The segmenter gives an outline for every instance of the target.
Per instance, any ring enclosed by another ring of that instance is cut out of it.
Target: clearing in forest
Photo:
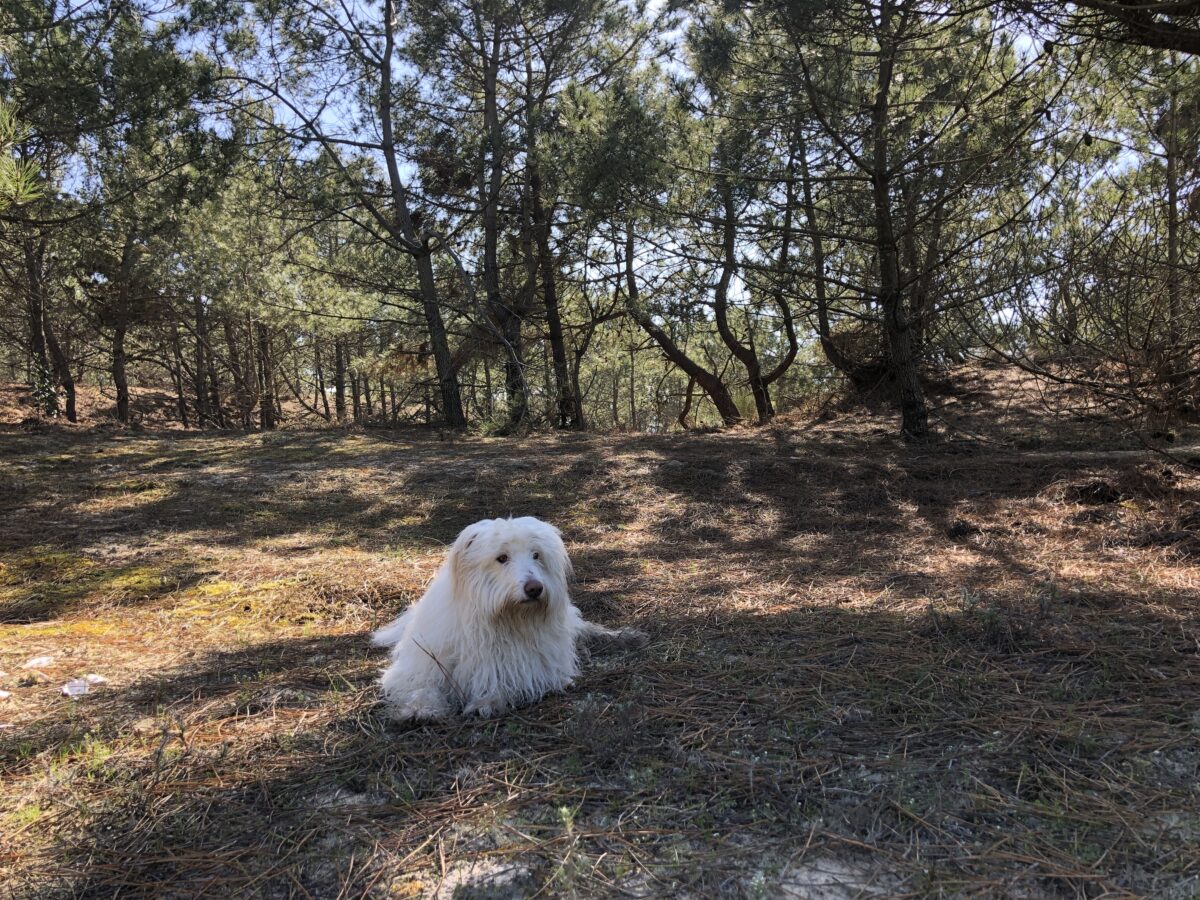
[[[913,451],[862,421],[678,436],[557,436],[512,440],[322,431],[253,435],[5,429],[0,440],[0,671],[0,884],[14,896],[98,894],[314,896],[721,895],[823,897],[919,894],[1194,896],[1200,884],[1200,666],[1200,481],[1192,468],[1157,455],[954,443]],[[593,660],[570,692],[495,720],[414,726],[388,722],[372,684],[383,663],[365,633],[417,597],[458,529],[482,516],[535,514],[561,526],[577,570],[576,602],[591,620],[649,630],[648,649]],[[73,701],[60,688],[89,673],[108,679]]]

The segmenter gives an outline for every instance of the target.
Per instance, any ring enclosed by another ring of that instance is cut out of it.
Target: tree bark
[[[417,270],[421,301],[434,357],[442,403],[442,417],[450,428],[462,428],[466,426],[459,383],[448,341],[439,301],[431,252],[427,241],[415,227],[395,151],[392,117],[392,65],[395,46],[395,0],[385,0],[383,9],[385,38],[384,52],[380,61],[379,109],[383,142],[383,152],[391,190],[395,216],[394,233],[404,250],[412,255]],[[344,417],[344,409],[339,421]]]
[[[49,351],[58,383],[63,388],[65,396],[65,414],[69,422],[73,423],[77,422],[76,394],[76,386],[69,361],[58,340],[43,304],[43,328],[47,347]]]
[[[189,427],[189,421],[186,398],[184,388],[184,365],[178,329],[178,325],[172,320],[171,329],[171,347],[174,364],[172,373],[177,395],[177,410],[181,423],[185,429]]]
[[[542,194],[542,182],[536,130],[534,125],[535,105],[533,94],[532,60],[526,59],[526,167],[528,176],[530,217],[537,251],[537,267],[539,272],[555,381],[556,426],[563,429],[580,429],[584,425],[580,399],[574,389],[569,370],[557,287],[555,262],[550,243],[553,221],[553,205],[547,210]]]
[[[218,371],[216,365],[216,359],[210,344],[206,351],[205,357],[209,387],[210,401],[216,423],[219,428],[226,428],[228,425],[222,400]]]
[[[42,288],[42,257],[45,245],[36,245],[32,239],[26,238],[23,243],[24,259],[26,271],[27,285],[28,318],[30,349],[36,365],[45,373],[49,370],[43,327],[45,299]]]
[[[636,401],[636,347],[631,344],[629,348],[630,359],[629,378],[629,426],[631,431],[637,431],[639,427],[639,422]]]
[[[129,414],[130,401],[129,390],[126,373],[126,353],[125,349],[126,327],[122,323],[115,326],[112,344],[112,360],[111,371],[116,392],[116,411],[118,420],[123,423],[128,423],[130,419]]]
[[[462,403],[460,383],[449,347],[444,321],[437,298],[437,291],[431,254],[426,251],[415,257],[423,310],[430,339],[430,346],[433,354],[441,398],[442,416],[446,426],[453,428],[465,428],[467,423]]]
[[[340,337],[334,339],[335,355],[335,406],[337,423],[344,423],[346,416],[346,401],[345,397],[346,379],[346,364],[344,344]]]
[[[198,424],[202,427],[211,421],[209,410],[208,394],[205,383],[207,368],[206,360],[207,326],[202,297],[197,293],[193,298],[195,347],[193,376]]]
[[[31,237],[23,240],[23,251],[27,282],[27,305],[30,353],[36,373],[33,380],[48,388],[56,379],[67,391],[67,413],[69,421],[75,422],[75,387],[69,368],[49,328],[44,270],[47,241],[43,238],[35,242]],[[57,396],[43,398],[52,401],[52,412],[57,416],[58,408]],[[48,346],[54,361],[52,366],[48,351]]]
[[[619,375],[617,369],[613,367],[611,378],[611,411],[614,430],[619,430],[621,426],[619,418]]]
[[[814,273],[814,296],[817,319],[817,335],[823,354],[831,365],[849,379],[857,390],[863,390],[869,386],[870,378],[861,360],[853,360],[841,351],[832,338],[829,314],[828,287],[826,281],[826,255],[818,221],[807,154],[807,146],[802,133],[797,130],[798,153],[805,217],[810,236]]]
[[[690,377],[694,378],[713,402],[725,426],[738,424],[742,421],[742,417],[726,386],[717,374],[702,367],[689,357],[640,305],[639,294],[633,262],[634,254],[634,236],[632,222],[626,226],[625,261],[626,292],[625,300],[628,313],[659,346],[668,359]]]
[[[485,358],[483,362],[484,379],[485,387],[485,404],[484,406],[485,416],[489,422],[493,420],[495,415],[495,409],[491,370],[489,361]]]
[[[722,179],[719,186],[723,209],[722,230],[722,256],[721,271],[714,293],[714,312],[719,334],[729,350],[744,366],[756,408],[757,417],[760,424],[767,424],[774,418],[774,412],[768,385],[764,379],[760,361],[753,346],[741,343],[730,326],[728,315],[728,291],[737,268],[736,255],[736,219],[732,187],[727,179]]]
[[[689,376],[685,393],[684,402],[677,418],[678,423],[681,428],[686,431],[689,427],[687,420],[692,408],[694,396],[694,390],[696,383],[695,379]]]
[[[503,175],[503,136],[498,107],[498,75],[501,46],[501,30],[498,23],[493,23],[490,46],[483,48],[485,152],[480,155],[479,185],[484,237],[483,276],[488,312],[498,329],[505,353],[505,385],[507,404],[505,431],[515,431],[527,426],[529,412],[521,329],[522,324],[520,312],[512,300],[506,301],[501,292],[499,261],[499,204]]]
[[[899,249],[894,229],[891,206],[888,148],[890,106],[889,95],[895,60],[894,34],[892,28],[893,0],[885,0],[879,10],[879,65],[876,96],[872,108],[872,189],[880,283],[880,303],[889,356],[889,372],[898,395],[901,414],[901,434],[908,441],[923,441],[929,436],[927,411],[913,344],[899,261]]]
[[[221,317],[228,353],[228,366],[234,378],[234,393],[242,426],[247,428],[251,427],[253,399],[248,384],[247,373],[242,363],[236,331],[231,319],[227,314]]]
[[[314,340],[314,365],[317,388],[322,406],[323,412],[323,416],[326,421],[331,421],[331,414],[327,391],[321,359],[320,346],[319,340]]]
[[[270,336],[267,326],[264,322],[257,322],[256,327],[258,341],[259,375],[260,388],[259,399],[260,427],[265,431],[273,430],[276,426],[276,392],[274,366],[272,355]]]
[[[1166,157],[1167,207],[1167,280],[1168,308],[1168,334],[1169,378],[1174,381],[1175,355],[1180,352],[1182,315],[1180,218],[1179,199],[1179,140],[1178,87],[1171,85],[1165,122],[1164,149]]]

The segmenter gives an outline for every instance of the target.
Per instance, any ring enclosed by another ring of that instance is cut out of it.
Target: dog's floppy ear
[[[565,583],[571,581],[574,576],[573,566],[562,539],[561,531],[555,526],[548,523],[542,523],[548,532],[548,541],[553,551],[554,563],[558,568]]]
[[[460,532],[450,550],[445,563],[449,568],[452,581],[457,587],[461,580],[466,553],[480,536],[482,530],[479,526],[484,523],[475,523],[466,527]]]

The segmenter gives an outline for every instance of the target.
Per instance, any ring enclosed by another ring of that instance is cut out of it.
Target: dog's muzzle
[[[525,582],[523,589],[524,596],[522,602],[535,602],[541,599],[544,593],[544,587],[542,583],[536,579],[530,579]]]

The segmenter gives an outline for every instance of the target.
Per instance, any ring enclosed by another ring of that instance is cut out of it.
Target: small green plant
[[[557,811],[560,822],[564,831],[568,834],[574,833],[575,816],[578,810],[565,805],[558,807]]]
[[[969,588],[964,586],[960,590],[960,604],[961,608],[964,613],[971,613],[977,611],[983,604],[983,598],[980,593],[973,591]]]
[[[1048,618],[1053,611],[1060,605],[1060,597],[1057,585],[1051,577],[1045,583],[1037,594],[1039,618]]]
[[[52,375],[46,366],[38,363],[34,367],[31,384],[31,393],[35,404],[40,414],[50,417],[56,417],[60,414],[58,393]]]
[[[44,812],[40,806],[36,804],[30,804],[19,808],[8,815],[8,820],[12,827],[22,829],[36,823],[42,816]]]

